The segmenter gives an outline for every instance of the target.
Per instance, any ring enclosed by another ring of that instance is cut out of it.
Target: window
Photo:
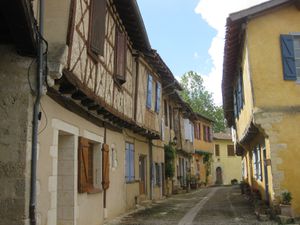
[[[227,155],[230,156],[235,156],[234,147],[233,145],[227,145]]]
[[[234,91],[234,114],[237,119],[238,117],[240,112],[243,107],[244,103],[244,98],[243,81],[243,73],[241,68],[239,71],[239,72],[236,83]]]
[[[115,48],[115,75],[114,77],[116,82],[121,85],[125,83],[126,81],[126,62],[127,48],[127,44],[126,35],[118,28],[116,28]]]
[[[168,126],[168,107],[167,102],[168,101],[164,100],[164,114],[165,126]]]
[[[155,112],[159,113],[160,109],[161,99],[161,84],[157,82],[156,83],[156,95],[155,108]]]
[[[101,161],[100,144],[95,143],[85,138],[81,137],[80,136],[78,146],[78,192],[81,193],[87,192],[92,193],[100,191],[101,187]]]
[[[92,54],[93,58],[97,58],[98,54],[99,55],[103,56],[104,54],[105,29],[106,11],[106,0],[93,0],[91,1],[90,20],[90,28],[88,40],[88,52]]]
[[[134,156],[134,145],[130,143],[126,143],[125,146],[125,178],[126,182],[133,182],[135,178],[134,171],[134,161],[135,163]]]
[[[216,144],[215,147],[215,156],[220,156],[220,153],[219,144]]]
[[[280,36],[281,48],[282,58],[283,68],[284,80],[300,80],[300,35],[282,35]]]
[[[173,113],[172,108],[169,104],[169,119],[170,129],[174,128],[173,127]]]
[[[148,109],[151,109],[152,105],[152,83],[153,79],[151,75],[149,73],[148,77],[147,86],[147,94],[146,105]]]
[[[253,169],[255,177],[258,180],[262,180],[262,176],[261,159],[261,154],[260,145],[257,145],[253,150],[253,154],[252,158],[253,162]]]

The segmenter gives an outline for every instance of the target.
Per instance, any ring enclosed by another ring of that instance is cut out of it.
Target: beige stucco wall
[[[220,156],[215,156],[215,150],[212,158],[213,162],[212,176],[213,174],[213,183],[215,183],[216,179],[216,168],[220,166],[222,170],[223,184],[227,185],[230,184],[232,179],[236,179],[238,182],[241,181],[242,177],[242,170],[241,157],[237,156],[228,156],[227,151],[227,145],[233,145],[233,142],[230,140],[220,140],[214,139],[214,147],[217,143],[219,146],[220,152]]]

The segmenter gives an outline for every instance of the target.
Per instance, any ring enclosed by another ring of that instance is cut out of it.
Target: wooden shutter
[[[122,84],[126,82],[126,63],[127,43],[125,34],[122,32],[117,27],[116,31],[115,58],[115,77],[118,83],[122,85]]]
[[[149,73],[148,77],[147,86],[147,97],[146,104],[147,108],[151,109],[152,103],[152,77]]]
[[[102,149],[102,186],[104,190],[108,189],[109,187],[110,182],[109,179],[109,145],[105,144],[103,144]]]
[[[234,150],[234,146],[232,145],[227,145],[227,150],[228,156],[235,156]]]
[[[134,145],[132,144],[128,145],[130,146],[130,181],[134,181],[135,177],[134,170],[135,159],[134,158]]]
[[[160,108],[161,100],[161,87],[160,83],[156,82],[156,98],[155,111],[158,112],[159,112]]]
[[[295,62],[295,58],[293,40],[293,36],[291,35],[280,35],[281,48],[282,58],[283,68],[284,80],[296,80],[297,78]]]
[[[89,187],[88,184],[89,184],[88,180],[89,156],[88,158],[89,150],[89,143],[87,139],[81,137],[79,138],[78,153],[78,192],[81,193],[87,192]]]
[[[90,21],[89,43],[89,47],[92,52],[98,55],[104,55],[104,50],[105,30],[106,10],[106,0],[91,0]]]
[[[199,140],[201,140],[201,123],[198,124],[198,129],[199,131],[198,130],[199,134]]]
[[[219,144],[216,144],[215,147],[215,156],[220,156],[220,153]]]

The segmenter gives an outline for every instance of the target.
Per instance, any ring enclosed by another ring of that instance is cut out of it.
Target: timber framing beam
[[[132,120],[126,117],[120,113],[115,110],[110,108],[93,93],[84,89],[79,82],[80,81],[72,80],[76,76],[74,76],[65,72],[61,79],[55,81],[58,88],[48,88],[48,95],[69,110],[78,114],[86,119],[91,121],[91,117],[93,122],[97,125],[109,127],[120,131],[124,128],[129,129],[136,133],[146,137],[150,139],[158,139],[161,137],[158,133],[138,125]],[[97,122],[95,123],[95,119]]]

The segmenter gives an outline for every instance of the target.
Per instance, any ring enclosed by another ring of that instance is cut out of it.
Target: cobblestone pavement
[[[238,186],[230,186],[226,187],[217,187],[200,189],[189,193],[176,195],[159,202],[151,204],[151,206],[138,210],[106,223],[106,225],[261,225],[274,225],[278,223],[270,222],[258,222],[254,213],[254,209],[244,197],[240,194],[240,190]]]

